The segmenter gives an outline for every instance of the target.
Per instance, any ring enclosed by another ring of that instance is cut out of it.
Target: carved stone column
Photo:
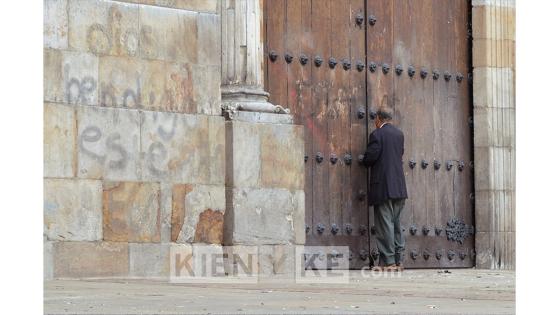
[[[220,3],[222,34],[222,65],[221,78],[222,108],[226,118],[230,118],[237,110],[244,111],[277,113],[288,114],[288,110],[279,105],[275,105],[268,102],[268,94],[264,89],[264,68],[262,28],[263,24],[262,11],[262,1],[256,0],[225,0]]]

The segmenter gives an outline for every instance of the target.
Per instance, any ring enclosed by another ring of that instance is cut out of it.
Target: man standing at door
[[[406,185],[403,168],[404,138],[403,132],[392,124],[392,115],[389,108],[381,107],[376,113],[374,121],[376,129],[370,134],[367,148],[363,161],[364,165],[371,167],[368,197],[368,205],[374,207],[374,222],[378,247],[381,258],[385,265],[384,270],[391,271],[403,270],[402,263],[405,241],[400,224],[400,219],[407,195]]]

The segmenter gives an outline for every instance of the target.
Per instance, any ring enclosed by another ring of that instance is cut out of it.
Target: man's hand
[[[381,152],[381,144],[377,136],[376,135],[376,131],[378,130],[374,130],[370,135],[368,145],[365,153],[364,154],[363,164],[366,166],[373,166],[379,157]]]

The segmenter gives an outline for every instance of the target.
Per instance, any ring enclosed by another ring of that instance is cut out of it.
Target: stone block
[[[297,211],[298,203],[294,193],[286,189],[272,188],[236,188],[232,190],[232,208],[227,210],[231,212],[228,219],[232,221],[232,226],[233,230],[226,229],[224,243],[226,244],[261,245],[266,244],[292,244],[295,242],[294,217]]]
[[[202,185],[189,185],[182,184],[173,186],[172,240],[179,243],[201,243],[222,244],[223,240],[224,210],[225,212],[225,193],[224,186]]]
[[[293,213],[294,221],[295,244],[304,245],[306,240],[305,225],[305,192],[302,190],[295,190],[294,193],[294,215]]]
[[[221,80],[220,66],[193,66],[193,84],[194,101],[196,104],[196,112],[198,113],[210,115],[221,115],[221,94],[220,90]]]
[[[143,182],[103,182],[103,238],[105,241],[128,242],[160,242],[161,238],[160,232],[161,228],[160,198],[159,183]]]
[[[142,141],[143,163],[143,179],[148,180],[165,180],[175,183],[200,183],[207,184],[224,183],[223,172],[225,161],[224,145],[220,123],[221,118],[214,119],[204,115],[191,115],[157,112],[142,112]],[[216,129],[210,130],[209,125]]]
[[[44,177],[55,177],[59,178],[68,177],[74,177],[76,169],[76,115],[73,107],[51,103],[45,103],[43,115],[44,121],[43,129],[44,149]]]
[[[479,269],[515,269],[515,232],[477,232],[475,236],[476,260],[476,267]]]
[[[475,188],[477,191],[482,190],[506,190],[511,191],[515,189],[514,176],[514,171],[515,169],[513,161],[514,149],[510,147],[475,147],[475,178],[477,179],[475,182]]]
[[[231,138],[231,152],[228,158],[232,159],[233,169],[226,176],[226,182],[229,187],[244,187],[283,188],[295,190],[302,189],[304,184],[304,162],[302,156],[304,156],[303,127],[295,125],[281,124],[270,124],[252,123],[237,121],[229,121],[226,127]]]
[[[494,227],[494,196],[492,191],[485,190],[481,191],[476,191],[475,196],[475,226],[477,232],[486,232],[493,231]]]
[[[98,57],[88,53],[65,51],[49,49],[44,49],[44,100],[50,102],[77,104],[92,105],[97,104],[98,63]]]
[[[141,176],[140,159],[140,112],[133,110],[91,107],[78,107],[77,111],[78,125],[78,176],[84,178],[115,180],[140,180]]]
[[[474,93],[473,100],[474,107],[515,108],[513,72],[512,69],[506,68],[500,68],[480,67],[473,70],[473,89]]]
[[[44,240],[43,247],[43,279],[46,280],[52,280],[53,278],[53,242],[45,241]]]
[[[487,5],[475,5],[473,1],[472,18],[472,23],[473,39],[500,39],[515,40],[516,29],[515,28],[515,7],[511,7],[499,6],[495,3]]]
[[[492,112],[490,109],[482,107],[475,107],[473,110],[474,132],[474,146],[485,147],[489,146],[493,139],[492,135],[493,125],[492,116]]]
[[[274,264],[275,258],[274,245],[259,245],[258,248],[258,270],[259,274],[265,277],[269,277],[270,275],[274,274]]]
[[[108,56],[100,58],[99,67],[99,101],[102,106],[133,108],[161,111],[184,112],[197,112],[193,97],[193,86],[191,68],[188,64],[180,64],[170,63],[158,60],[142,60],[133,58]]]
[[[102,234],[102,193],[101,182],[96,180],[60,179],[44,179],[44,232],[48,240],[77,241],[92,241],[101,240]]]
[[[67,0],[45,0],[43,10],[43,39],[44,47],[58,49],[68,49],[68,23],[67,4]]]
[[[198,43],[198,63],[200,64],[221,66],[221,29],[220,16],[215,14],[199,14],[197,17],[197,27],[198,33],[197,37]],[[217,71],[221,76],[220,70]]]
[[[477,232],[475,236],[476,261],[476,267],[479,269],[492,269],[494,266],[494,259],[492,251],[493,251],[492,237],[493,233],[489,232]]]
[[[229,277],[239,277],[239,279],[246,279],[249,277],[255,277],[252,279],[257,280],[257,276],[259,272],[259,248],[256,246],[251,246],[238,245],[234,246],[227,246],[222,248],[225,256],[225,271]]]
[[[189,184],[177,184],[172,186],[172,203],[171,226],[171,241],[176,242],[182,229],[184,223],[185,215],[185,205],[186,195],[193,190],[193,185]]]
[[[172,201],[173,185],[169,183],[163,182],[160,185],[160,200],[161,222],[161,243],[167,243],[171,242],[172,216],[172,210],[173,206]]]
[[[169,264],[170,278],[171,282],[179,280],[184,277],[190,277],[194,276],[194,269],[193,248],[191,244],[181,244],[171,243],[169,248],[170,254]]]
[[[204,12],[217,13],[218,7],[218,0],[120,0],[127,2],[158,6],[187,10],[199,12]]]
[[[515,165],[513,159],[515,152],[513,148],[509,147],[502,147],[498,149],[503,152],[502,165],[502,170],[501,170],[503,178],[503,185],[500,189],[504,190],[511,191],[515,190],[515,183],[513,175],[513,172],[515,172]]]
[[[274,245],[274,274],[280,274],[287,275],[295,277],[296,267],[295,269],[296,259],[296,246],[292,245]]]
[[[493,162],[493,170],[494,174],[498,175],[495,184],[494,189],[501,190],[510,190],[510,191],[514,189],[514,184],[511,180],[512,166],[511,161],[511,157],[513,153],[513,149],[509,147],[491,147],[490,151],[491,150]]]
[[[303,189],[305,172],[304,167],[304,151],[303,126],[297,125],[284,125],[262,124],[260,134],[261,160],[261,187],[274,187],[292,189]]]
[[[228,151],[227,158],[232,160],[226,162],[231,165],[226,174],[226,185],[229,187],[258,187],[260,183],[261,157],[260,136],[257,124],[234,121],[226,121],[226,136],[228,139]]]
[[[495,166],[493,162],[493,156],[490,147],[474,147],[475,179],[475,191],[486,190],[490,190],[495,189],[495,172]]]
[[[194,275],[198,277],[216,277],[225,276],[226,272],[226,261],[224,258],[224,251],[221,245],[213,244],[200,244],[196,243],[192,245],[192,263]]]
[[[476,221],[476,232],[511,232],[515,231],[515,210],[512,202],[513,198],[513,192],[504,190],[490,190],[488,191],[477,191],[475,195],[476,197],[475,215]]]
[[[183,10],[176,10],[163,7],[140,5],[139,21],[140,25],[140,39],[139,43],[140,51],[140,57],[148,59],[157,59],[178,62],[184,62],[197,63],[197,13]]]
[[[142,112],[142,132],[143,176],[144,180],[155,180],[170,181],[174,183],[199,183],[207,180],[210,161],[208,159],[208,122],[207,117],[158,112]]]
[[[209,178],[208,183],[211,184],[224,185],[226,176],[225,172],[226,166],[225,141],[225,121],[223,116],[208,116],[208,128],[209,132],[208,139],[210,164],[209,167]]]
[[[53,247],[54,259],[54,278],[82,278],[105,277],[118,277],[120,278],[128,276],[129,266],[129,252],[127,243],[97,242],[55,242]]]
[[[516,223],[515,216],[516,218],[515,205],[515,191],[504,191],[504,217],[503,232],[516,232]]]
[[[170,253],[169,244],[129,243],[130,268],[129,266],[130,277],[147,279],[145,278],[151,278],[160,279],[169,277],[170,257]]]
[[[259,273],[261,280],[265,280],[269,277],[275,275],[282,275],[289,278],[294,278],[296,270],[296,245],[259,245]]]
[[[508,68],[515,69],[515,42],[511,40],[481,39],[473,39],[473,67],[489,67]]]
[[[139,32],[139,24],[138,20],[139,12],[138,5],[128,3],[102,0],[94,1],[68,0],[69,32],[69,45],[71,49],[86,52],[102,55],[134,56],[138,54]]]
[[[513,147],[515,143],[515,109],[511,108],[498,108],[476,107],[474,109],[474,140],[475,146],[494,146]]]
[[[48,49],[44,49],[43,58],[43,98],[45,101],[62,102],[64,101],[64,92],[65,88],[63,74],[63,52],[59,50]]]

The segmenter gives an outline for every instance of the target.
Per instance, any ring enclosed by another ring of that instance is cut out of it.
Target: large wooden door
[[[306,215],[306,245],[342,245],[350,247],[350,268],[358,268],[380,262],[375,240],[373,221],[369,219],[366,196],[367,188],[367,169],[360,164],[360,156],[366,148],[368,134],[374,128],[371,113],[383,104],[393,109],[395,123],[405,133],[405,173],[409,195],[402,220],[406,239],[405,266],[410,267],[469,267],[474,265],[472,171],[472,134],[469,122],[471,103],[467,77],[470,67],[468,32],[469,8],[468,1],[414,0],[265,0],[266,53],[267,88],[272,103],[286,105],[293,112],[295,123],[305,125]]]

